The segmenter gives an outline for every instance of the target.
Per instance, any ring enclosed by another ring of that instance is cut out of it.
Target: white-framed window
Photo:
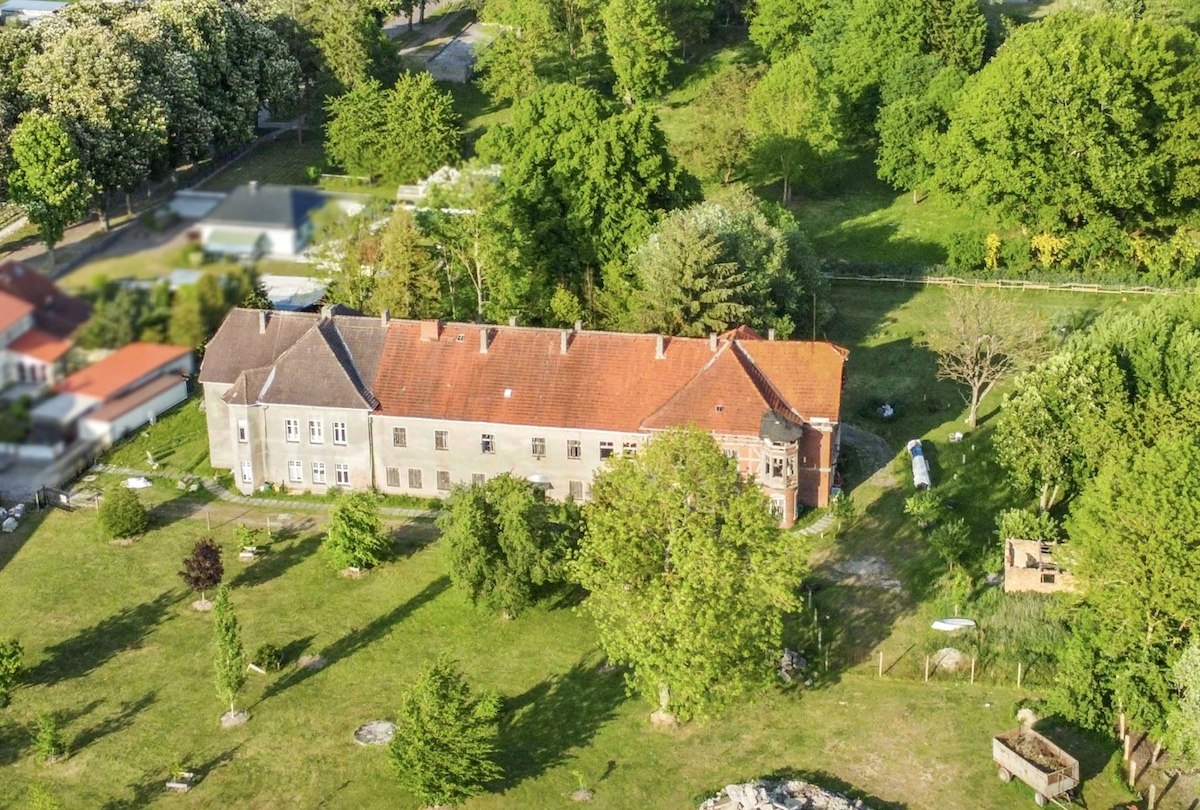
[[[451,477],[449,471],[439,470],[437,473],[437,489],[440,491],[449,491],[451,488]]]
[[[567,459],[581,459],[581,442],[578,440],[567,440]]]
[[[319,444],[323,443],[323,422],[320,420],[309,420],[308,424],[309,430],[309,439],[311,444]]]
[[[253,482],[253,476],[252,465],[250,461],[242,461],[240,466],[241,474],[241,481],[248,484]]]
[[[495,439],[493,434],[481,434],[481,452],[485,454],[495,454]]]
[[[248,424],[246,420],[237,420],[237,437],[239,443],[248,443]]]
[[[300,435],[299,420],[295,419],[285,419],[285,437],[286,441],[295,443],[300,441]]]
[[[435,433],[435,449],[443,451],[448,450],[448,431],[444,430],[437,430]]]
[[[408,485],[410,489],[419,489],[423,488],[422,479],[422,473],[421,469],[415,468],[408,468]]]
[[[771,513],[781,520],[785,512],[785,502],[783,497],[779,495],[771,495]]]
[[[339,485],[348,485],[350,481],[349,465],[345,464],[335,464],[335,482]]]
[[[345,422],[332,422],[333,443],[336,445],[347,445],[347,427]]]
[[[614,443],[610,441],[601,441],[599,444],[599,454],[601,459],[606,459],[613,455],[614,449]]]
[[[303,483],[303,462],[299,460],[289,460],[288,465],[288,474],[289,482],[294,483]]]
[[[622,450],[623,454],[629,455],[636,454],[638,447],[638,442],[624,442],[622,445]]]
[[[388,487],[400,487],[400,473],[399,468],[393,467],[386,467],[386,482]]]
[[[471,482],[472,486],[483,486],[486,481],[486,476],[481,473],[472,473],[471,478]]]
[[[312,482],[315,484],[326,484],[326,466],[324,462],[312,462]]]
[[[574,480],[570,480],[568,486],[569,496],[574,500],[578,501],[582,500],[584,490],[582,481]]]
[[[406,428],[400,427],[394,427],[392,431],[392,442],[394,447],[407,447],[407,433]]]
[[[532,456],[537,459],[541,459],[545,457],[546,453],[546,445],[545,438],[537,437],[533,438],[531,443],[532,447]]]

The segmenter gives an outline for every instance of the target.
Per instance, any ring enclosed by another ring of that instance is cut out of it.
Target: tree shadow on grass
[[[395,528],[388,532],[389,545],[381,556],[381,563],[387,563],[398,562],[409,558],[425,548],[438,539],[439,534],[433,523],[428,521],[420,522],[414,521]]]
[[[127,791],[133,795],[113,799],[104,804],[100,810],[131,810],[147,807],[163,796],[166,782],[169,776],[169,769],[177,763],[166,763],[161,768],[145,772],[141,781],[126,787]],[[198,764],[189,758],[181,760],[178,764],[194,773],[196,778],[195,784],[200,784],[212,773],[233,759],[241,744]]]
[[[69,746],[70,751],[74,753],[82,750],[94,742],[108,735],[119,732],[131,725],[136,716],[155,702],[157,698],[157,692],[152,690],[137,700],[121,702],[118,712],[98,723],[83,730],[76,735]]]
[[[365,626],[350,632],[320,651],[325,667],[331,666],[349,657],[390,632],[393,627],[421,607],[435,599],[449,588],[449,577],[442,576],[426,585],[420,592],[384,615],[378,617]],[[306,680],[321,670],[295,667],[291,671],[276,680],[266,689],[260,703]]]
[[[30,730],[26,725],[0,718],[0,766],[6,766],[15,763],[20,757],[23,750],[33,742],[33,736]]]
[[[1081,781],[1085,783],[1100,774],[1118,750],[1118,745],[1112,736],[1091,731],[1082,728],[1057,715],[1040,718],[1035,727],[1038,732],[1060,746],[1072,756],[1079,760]]]
[[[165,591],[153,599],[132,607],[128,607],[67,639],[45,649],[45,657],[29,673],[26,683],[46,685],[86,675],[102,666],[117,655],[127,650],[137,648],[144,640],[166,617],[168,612],[180,599],[178,592]]]
[[[297,540],[284,540],[279,536],[264,548],[260,547],[262,556],[250,563],[234,562],[245,567],[229,582],[232,587],[251,587],[264,584],[284,574],[294,566],[307,558],[318,549],[321,541],[321,534],[309,534]]]
[[[504,767],[503,789],[513,788],[524,780],[538,777],[547,770],[566,761],[570,752],[588,745],[601,727],[614,717],[616,708],[626,697],[624,682],[619,672],[601,673],[591,658],[580,661],[565,673],[550,677],[521,694],[505,701],[505,714],[500,730],[500,764]]]

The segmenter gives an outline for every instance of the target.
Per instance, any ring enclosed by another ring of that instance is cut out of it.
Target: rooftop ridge
[[[794,416],[802,422],[807,421],[777,388],[766,373],[758,365],[754,360],[740,345],[740,339],[732,342],[735,355],[751,380],[758,388],[773,411],[779,412],[781,409]]]

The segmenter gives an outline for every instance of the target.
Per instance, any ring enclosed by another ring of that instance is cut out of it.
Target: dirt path
[[[895,453],[884,439],[869,431],[844,422],[841,426],[842,439],[858,453],[860,462],[869,475],[864,483],[883,488],[895,486],[897,482],[891,468]]]

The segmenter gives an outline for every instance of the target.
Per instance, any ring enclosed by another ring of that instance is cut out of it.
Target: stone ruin
[[[788,780],[770,782],[761,780],[753,782],[729,785],[714,797],[701,804],[699,810],[871,810],[860,800],[853,800],[839,794],[802,781]]]

